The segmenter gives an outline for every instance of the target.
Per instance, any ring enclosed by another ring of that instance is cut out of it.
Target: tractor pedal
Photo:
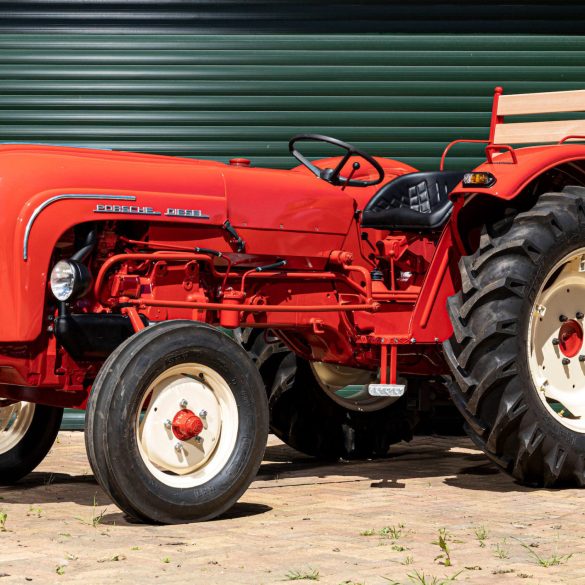
[[[405,390],[406,386],[401,384],[368,384],[368,393],[370,396],[383,397],[400,397],[404,395]]]

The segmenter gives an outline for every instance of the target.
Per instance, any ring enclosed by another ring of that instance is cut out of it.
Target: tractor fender
[[[494,175],[496,181],[491,187],[480,189],[482,194],[505,200],[513,200],[530,183],[545,172],[561,164],[585,159],[585,145],[567,142],[566,143],[547,146],[530,147],[513,150],[513,155],[509,150],[493,156],[492,162],[487,161],[478,166],[474,171],[488,172]],[[480,192],[477,187],[465,188],[461,184],[452,191],[452,197],[466,196]]]
[[[487,161],[478,166],[474,171],[491,173],[496,179],[494,184],[488,188],[464,188],[461,182],[450,194],[455,203],[452,221],[456,227],[456,231],[462,250],[471,253],[479,243],[479,234],[486,221],[495,221],[514,200],[518,199],[521,206],[528,204],[524,193],[531,199],[536,198],[538,193],[530,193],[528,187],[550,170],[575,161],[585,161],[585,145],[570,143],[524,148],[515,150],[511,153],[511,149],[493,157],[492,162]]]

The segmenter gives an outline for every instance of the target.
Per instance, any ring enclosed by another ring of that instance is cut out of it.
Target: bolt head
[[[182,399],[180,402],[180,406],[183,410],[184,409],[187,407],[188,403],[189,402],[185,399]]]
[[[179,452],[181,451],[183,447],[181,443],[176,443],[175,446],[175,451]]]
[[[172,428],[172,423],[170,419],[166,419],[164,422],[164,424],[165,428],[170,429]]]
[[[563,358],[562,360],[562,364],[565,365],[571,364],[570,363],[570,359],[568,358]]]
[[[416,343],[416,337],[415,339],[414,337],[410,339],[410,343],[414,343],[412,344]]]
[[[576,313],[576,318],[580,320],[582,320],[585,316],[585,314],[584,313],[579,311],[579,312]]]
[[[199,417],[202,418],[206,418],[208,413],[207,412],[205,409],[202,409],[199,413]]]
[[[580,362],[585,362],[585,355],[579,355],[579,358],[578,358]]]
[[[560,342],[558,338],[553,338],[552,340],[552,344],[556,346],[557,344],[558,346]]]
[[[559,321],[562,322],[566,322],[568,319],[568,317],[564,315],[560,315],[559,317]]]
[[[203,438],[201,436],[197,436],[195,437],[194,438],[195,442],[201,444],[203,442]]]

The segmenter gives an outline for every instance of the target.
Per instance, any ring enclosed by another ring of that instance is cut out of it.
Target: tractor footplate
[[[370,396],[383,396],[400,397],[404,395],[405,390],[406,386],[401,384],[368,384],[368,392]]]

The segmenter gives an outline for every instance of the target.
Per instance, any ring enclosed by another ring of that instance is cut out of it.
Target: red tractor
[[[582,342],[585,313],[585,145],[585,121],[503,123],[506,116],[585,110],[585,91],[506,96],[497,88],[485,162],[471,172],[419,172],[404,163],[374,157],[349,144],[325,136],[299,135],[290,140],[290,151],[302,165],[287,171],[251,167],[248,160],[234,159],[231,164],[128,153],[27,145],[0,147],[2,290],[0,341],[0,479],[5,483],[19,479],[42,461],[56,436],[64,407],[86,408],[86,443],[90,463],[100,485],[125,512],[144,521],[167,523],[209,519],[227,510],[247,488],[260,466],[269,426],[287,442],[309,454],[368,457],[385,454],[390,444],[406,436],[404,400],[430,380],[450,376],[450,394],[476,444],[498,465],[524,483],[547,486],[585,483],[585,349]],[[238,336],[254,328],[290,349],[290,377],[280,361],[276,380],[267,397],[264,381]],[[306,151],[327,144],[340,149],[342,156],[310,161]],[[514,150],[509,144],[554,143]]]

